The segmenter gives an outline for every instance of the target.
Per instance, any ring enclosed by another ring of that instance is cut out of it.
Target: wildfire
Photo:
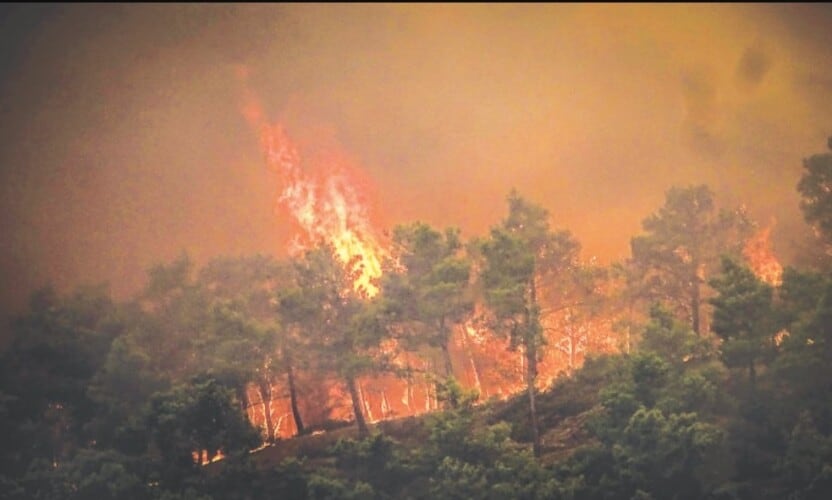
[[[747,241],[743,250],[743,254],[749,263],[753,272],[763,281],[771,285],[777,286],[781,283],[783,269],[773,252],[770,240],[770,235],[774,222],[760,230]]]
[[[224,459],[225,455],[219,449],[212,457],[207,449],[192,451],[192,458],[195,463],[204,466],[208,464],[216,462]]]
[[[297,252],[320,242],[331,244],[343,266],[355,276],[353,283],[354,289],[370,298],[379,292],[376,282],[382,273],[382,260],[388,255],[371,225],[367,205],[351,175],[354,171],[339,153],[324,157],[316,152],[309,153],[291,139],[282,124],[270,122],[258,98],[247,87],[247,69],[240,67],[237,74],[244,86],[244,104],[241,110],[247,122],[258,135],[266,164],[279,178],[278,204],[289,213],[300,229],[290,245],[289,252]],[[403,351],[393,342],[381,347],[381,353],[408,375],[405,379],[390,374],[362,377],[357,386],[362,410],[368,422],[434,411],[440,407],[436,391],[436,368],[444,363],[435,352],[425,349],[417,353]],[[467,386],[476,388],[483,400],[492,397],[504,398],[523,389],[524,353],[508,349],[509,339],[495,337],[484,327],[470,320],[454,331],[453,339],[448,347],[453,374]],[[307,427],[351,419],[352,410],[348,395],[337,380],[320,380],[298,369],[297,378],[303,394],[317,393],[326,404],[302,409]],[[270,396],[264,398],[263,388],[253,383],[248,389],[250,405],[247,411],[252,422],[263,427],[270,438],[292,436],[296,431],[288,398],[271,396],[283,391],[264,389]],[[561,369],[560,363],[541,363],[540,385],[549,383]],[[196,451],[193,460],[199,463],[211,462],[206,451]]]
[[[279,175],[282,188],[277,201],[287,209],[300,226],[303,234],[295,238],[290,246],[290,251],[297,252],[311,245],[322,241],[333,245],[339,259],[348,270],[355,273],[354,289],[371,297],[378,293],[378,288],[374,283],[382,274],[381,260],[385,253],[370,225],[368,211],[355,184],[350,180],[347,170],[336,157],[328,157],[325,175],[317,176],[303,170],[304,162],[298,148],[290,139],[280,124],[267,122],[262,106],[252,92],[248,91],[242,112],[248,122],[259,134],[262,151],[268,167]],[[242,67],[237,74],[245,84],[247,71]]]

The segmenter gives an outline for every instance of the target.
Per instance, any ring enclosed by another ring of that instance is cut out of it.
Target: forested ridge
[[[667,190],[664,204],[645,217],[628,259],[605,267],[581,255],[580,242],[545,209],[511,190],[505,216],[486,234],[464,240],[458,230],[417,222],[394,227],[376,292],[356,284],[360,268],[340,263],[333,248],[322,244],[286,261],[263,255],[218,258],[198,268],[187,255],[149,270],[146,287],[128,301],[114,301],[105,285],[82,287],[64,295],[46,287],[31,296],[28,310],[13,320],[13,339],[0,364],[0,497],[9,499],[490,498],[617,499],[828,499],[832,492],[832,152],[806,157],[798,189],[805,219],[815,232],[806,252],[783,270],[765,245],[766,230],[740,207],[724,206],[706,185],[676,186]]]

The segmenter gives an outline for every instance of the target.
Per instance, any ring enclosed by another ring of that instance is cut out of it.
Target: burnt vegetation
[[[581,259],[579,242],[540,206],[511,191],[507,215],[484,236],[464,241],[456,229],[439,230],[421,222],[396,227],[376,295],[355,285],[357,270],[340,262],[325,244],[284,262],[264,256],[216,259],[198,269],[187,256],[151,269],[144,289],[128,302],[113,301],[105,287],[84,287],[63,296],[47,288],[32,295],[28,311],[13,321],[14,338],[0,364],[0,497],[12,499],[496,498],[609,499],[823,499],[832,497],[832,286],[829,245],[832,240],[832,153],[809,156],[798,186],[807,223],[815,229],[814,255],[771,276],[747,250],[747,242],[761,229],[743,210],[721,206],[707,186],[672,187],[663,205],[644,219],[642,234],[633,237],[631,258],[605,267]]]

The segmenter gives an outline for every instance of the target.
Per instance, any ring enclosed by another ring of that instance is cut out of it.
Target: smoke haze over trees
[[[323,244],[282,262],[270,257],[216,258],[198,271],[186,255],[149,269],[148,285],[128,302],[113,301],[105,287],[85,287],[65,296],[47,288],[32,294],[27,312],[15,319],[13,342],[2,358],[0,414],[6,433],[2,444],[0,490],[8,498],[256,498],[276,494],[305,498],[783,498],[822,498],[831,492],[829,478],[832,398],[827,378],[830,275],[816,267],[789,268],[779,277],[755,273],[757,254],[737,251],[756,223],[743,219],[748,229],[717,238],[737,220],[725,211],[712,227],[700,223],[715,203],[707,186],[671,187],[660,210],[645,218],[645,235],[634,238],[634,244],[675,251],[634,253],[634,260],[652,255],[654,265],[620,263],[617,268],[637,277],[621,283],[615,270],[587,272],[579,257],[579,242],[566,230],[552,230],[548,211],[511,190],[507,216],[484,237],[465,244],[454,228],[442,233],[421,222],[395,227],[399,249],[389,256],[375,295],[358,286],[360,271],[338,260],[336,248]],[[569,327],[609,339],[606,343],[584,344],[580,364],[568,352],[546,348],[562,339]],[[702,268],[708,268],[708,294],[699,293],[702,323],[691,320],[690,286],[705,286]],[[269,463],[267,456],[300,439],[312,439],[296,457]],[[502,395],[476,367],[495,367],[512,389]],[[657,269],[685,280],[658,293],[645,283],[669,283]],[[623,300],[627,303],[627,329],[612,327]],[[811,160],[807,161],[801,189],[817,175]],[[313,430],[339,437],[327,446],[321,436],[303,436]],[[357,439],[335,429],[355,424]],[[818,209],[807,212],[807,223],[818,220]],[[825,249],[826,239],[816,238],[808,243]],[[716,269],[707,255],[723,256]],[[476,384],[459,383],[474,373]],[[325,457],[330,465],[304,460]],[[426,413],[419,420],[394,419]]]
[[[0,195],[3,343],[0,358],[0,497],[13,499],[438,498],[828,499],[832,494],[832,187],[831,12],[827,6],[707,5],[526,5],[173,5],[0,6],[4,43],[0,60]]]
[[[4,277],[0,300],[4,313],[23,310],[28,292],[52,282],[63,293],[80,284],[108,281],[116,297],[125,298],[143,286],[147,267],[174,259],[184,248],[200,266],[217,255],[282,254],[294,229],[273,211],[275,177],[262,167],[253,139],[238,111],[240,90],[234,69],[242,63],[251,69],[250,83],[271,115],[280,117],[292,134],[320,149],[340,144],[362,164],[375,189],[373,216],[388,230],[401,221],[423,220],[437,227],[457,226],[465,238],[484,233],[498,218],[507,187],[513,186],[544,206],[577,236],[586,252],[606,263],[625,258],[643,217],[659,205],[668,186],[707,183],[726,207],[745,202],[754,218],[764,223],[775,216],[774,245],[788,263],[798,252],[804,229],[793,184],[802,170],[798,161],[830,136],[830,8],[822,5],[514,6],[428,5],[351,6],[67,5],[33,7],[18,5],[2,9],[0,191],[0,272]]]

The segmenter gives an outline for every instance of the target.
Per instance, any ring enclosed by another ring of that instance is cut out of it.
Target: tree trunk
[[[240,404],[241,409],[244,415],[248,417],[248,413],[249,403],[247,393],[247,388],[245,384],[241,385],[237,385],[235,388],[236,395],[238,400]]]
[[[288,361],[287,367],[288,389],[289,387],[290,403],[293,417],[296,427],[296,431],[297,435],[303,435],[306,431],[301,416],[298,405],[297,389],[295,383],[293,366],[290,360]]]
[[[406,370],[406,390],[404,398],[404,403],[408,410],[408,412],[413,413],[413,409],[411,408],[411,404],[413,401],[414,394],[413,391],[413,378],[410,364],[410,360],[407,354],[405,354]]]
[[[441,347],[442,351],[445,368],[445,375],[449,378],[453,376],[453,369],[451,357],[449,351],[449,344],[448,346],[449,340],[448,343],[443,343]]]
[[[358,391],[359,397],[362,403],[362,407],[364,408],[365,412],[365,418],[371,423],[375,421],[374,417],[372,413],[372,409],[371,402],[368,395],[366,395],[364,387],[358,381]]]
[[[534,456],[540,456],[541,448],[538,419],[536,408],[536,392],[535,383],[537,372],[536,366],[537,362],[535,352],[537,350],[526,348],[526,354],[527,368],[526,373],[527,393],[528,393],[530,413],[530,421],[532,433]]]
[[[698,335],[701,335],[700,328],[700,319],[701,297],[701,291],[698,276],[694,276],[691,294],[691,304],[692,326],[693,331]]]
[[[462,336],[463,348],[469,359],[470,363],[475,387],[478,392],[478,398],[483,399],[484,400],[487,395],[483,389],[477,364],[474,358],[474,353],[471,347],[467,326],[462,329]]]
[[[629,355],[631,351],[631,329],[633,322],[632,315],[633,317],[633,302],[628,300],[628,309],[626,329],[626,336],[625,353]]]
[[[474,383],[476,389],[478,393],[478,399],[484,400],[487,395],[484,390],[481,381],[478,368],[475,360],[473,354],[469,353],[469,358],[471,365]]]
[[[367,426],[362,409],[362,402],[358,390],[357,383],[354,377],[350,376],[346,378],[348,390],[350,394],[352,402],[353,410],[359,432],[359,436],[364,437],[368,436],[368,431]]]
[[[748,363],[750,388],[752,393],[756,393],[756,371],[754,361],[752,358]]]
[[[270,443],[274,443],[274,434],[275,430],[271,412],[271,387],[269,382],[264,378],[260,378],[258,381],[259,388],[264,409],[264,418],[265,420],[267,433],[266,442]]]
[[[536,457],[540,456],[541,446],[535,396],[535,382],[537,374],[537,337],[539,326],[539,313],[537,309],[536,290],[536,285],[533,275],[530,285],[530,306],[526,311],[526,335],[525,344],[526,366],[526,380],[530,411],[530,420],[533,442],[533,452]]]
[[[444,317],[439,320],[439,326],[438,324],[441,340],[442,338],[441,345],[445,369],[445,377],[453,377],[453,368],[452,361],[449,350],[450,350],[451,337],[447,332]]]

